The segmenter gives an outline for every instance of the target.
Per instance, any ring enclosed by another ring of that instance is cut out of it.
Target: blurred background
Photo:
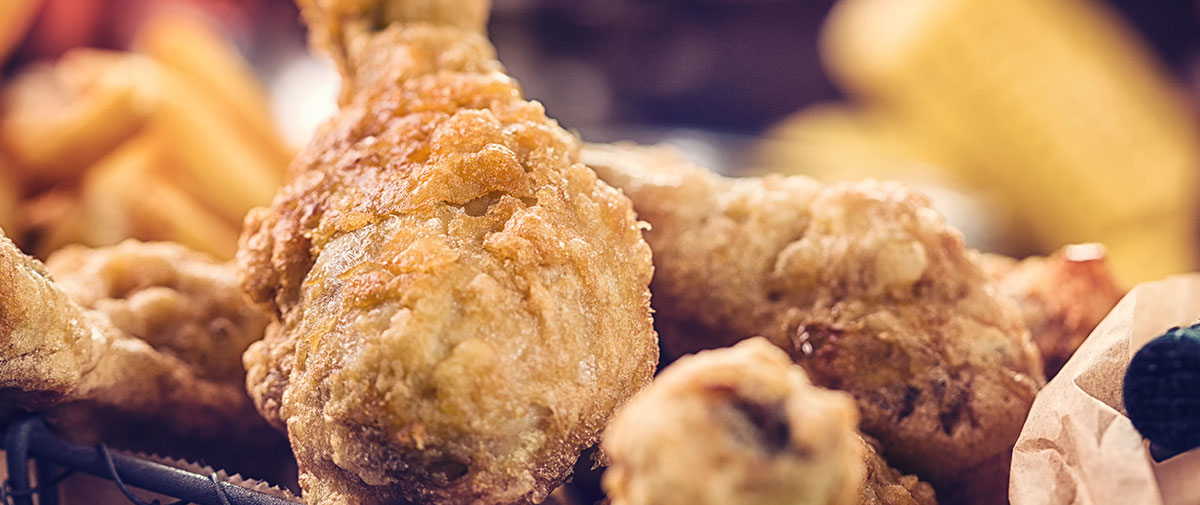
[[[496,0],[489,30],[502,61],[552,116],[590,141],[671,142],[709,168],[732,175],[803,174],[829,181],[870,177],[903,180],[927,192],[975,248],[1017,256],[1047,253],[1071,242],[1102,242],[1122,280],[1133,282],[1196,269],[1199,210],[1191,196],[1200,186],[1200,134],[1195,103],[1200,96],[1200,2],[1176,0],[1098,2],[1086,0]],[[0,226],[30,252],[43,255],[70,242],[101,246],[128,237],[175,240],[219,256],[231,256],[244,211],[270,199],[289,160],[333,108],[338,79],[330,63],[308,54],[298,12],[290,0],[5,0],[0,3],[0,42],[5,81],[0,119]]]

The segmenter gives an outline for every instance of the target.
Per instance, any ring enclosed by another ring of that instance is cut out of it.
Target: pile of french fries
[[[175,241],[222,258],[232,257],[243,217],[251,207],[268,203],[281,183],[286,166],[294,153],[278,132],[270,114],[265,91],[238,51],[203,23],[183,16],[153,18],[141,31],[131,53],[77,48],[54,63],[25,68],[4,87],[0,104],[0,226],[26,250],[42,257],[61,246],[76,243],[92,246],[112,245],[126,238]]]

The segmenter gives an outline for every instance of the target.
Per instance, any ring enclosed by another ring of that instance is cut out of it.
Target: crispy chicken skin
[[[904,479],[923,501],[918,501],[880,457],[857,433],[858,415],[850,395],[811,385],[802,369],[791,362],[788,355],[763,338],[751,338],[731,347],[685,356],[667,367],[646,390],[620,410],[606,430],[602,447],[612,462],[602,480],[613,505],[749,505],[890,503],[899,504],[933,503],[931,487],[911,477]]]
[[[937,501],[934,490],[931,485],[910,474],[903,474],[891,466],[879,453],[879,443],[870,437],[864,436],[862,441],[864,445],[864,460],[866,472],[865,481],[858,504],[863,505],[936,505]]]
[[[988,273],[997,279],[1001,292],[1015,300],[1042,355],[1046,377],[1052,377],[1057,373],[1083,341],[1124,295],[1125,290],[1119,287],[1108,264],[1103,247],[1098,244],[1078,244],[1065,247],[1046,257],[1031,257],[1020,261],[999,255],[985,255],[983,264]]]
[[[289,182],[268,208],[256,209],[247,217],[238,255],[244,291],[274,318],[265,337],[244,355],[248,388],[263,416],[287,431],[299,465],[305,503],[537,503],[566,478],[581,450],[594,444],[612,412],[651,379],[659,353],[649,309],[650,252],[628,199],[601,181],[578,159],[579,141],[546,116],[540,104],[524,100],[516,83],[505,75],[482,31],[486,1],[447,0],[440,2],[300,2],[316,43],[335,55],[345,75],[341,109],[290,167]]]
[[[159,452],[179,457],[201,458],[234,471],[252,471],[265,468],[257,458],[285,444],[257,415],[240,382],[233,378],[209,377],[203,368],[207,362],[188,362],[125,332],[104,311],[87,309],[76,303],[54,282],[41,262],[20,252],[7,238],[0,238],[0,405],[44,413],[50,424],[75,440],[90,443],[103,441],[127,449]],[[190,256],[174,257],[178,250],[129,242],[115,248],[90,251],[76,248],[65,254],[87,263],[128,254],[145,259],[167,250],[172,260],[197,263],[182,268],[219,268],[210,260]],[[140,281],[118,274],[108,280],[133,288]],[[230,281],[223,286],[225,296],[237,296],[236,286]],[[129,312],[126,324],[137,327],[141,315]],[[223,352],[237,356],[243,350],[232,345]],[[165,272],[176,267],[160,266]],[[146,335],[152,342],[158,335]]]
[[[116,246],[95,249],[78,246],[69,246],[52,254],[46,261],[46,268],[56,283],[71,299],[84,308],[104,313],[118,329],[148,343],[157,350],[188,363],[199,377],[243,386],[245,374],[240,357],[251,342],[261,339],[268,319],[245,301],[238,282],[236,269],[227,263],[219,263],[203,254],[174,243],[150,243],[128,240]]]
[[[898,184],[871,182],[824,185],[804,177],[723,178],[688,163],[673,149],[599,145],[586,147],[583,158],[606,181],[625,191],[641,217],[653,227],[645,235],[653,250],[657,270],[652,287],[657,326],[667,356],[731,344],[752,335],[762,335],[789,353],[817,385],[850,392],[856,399],[863,419],[863,431],[879,439],[889,462],[933,482],[942,501],[988,503],[1005,501],[1008,459],[1034,396],[1043,381],[1040,359],[1015,306],[1000,294],[981,268],[977,254],[965,249],[960,234],[948,226],[923,197]]]

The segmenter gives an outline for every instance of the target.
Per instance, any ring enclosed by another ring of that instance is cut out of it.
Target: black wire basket
[[[223,480],[215,473],[204,475],[125,454],[112,451],[103,444],[88,446],[71,443],[55,436],[40,417],[32,416],[13,421],[7,428],[4,440],[9,476],[0,489],[0,503],[15,505],[35,505],[51,505],[58,505],[58,485],[76,471],[112,481],[129,501],[136,505],[161,505],[160,500],[146,501],[136,496],[129,488],[139,488],[176,499],[171,505],[301,505],[294,501],[239,486]]]

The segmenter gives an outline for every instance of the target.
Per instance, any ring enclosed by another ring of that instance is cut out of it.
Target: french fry
[[[94,247],[113,245],[125,238],[137,236],[137,220],[141,217],[132,212],[135,198],[149,198],[153,189],[146,184],[148,175],[156,165],[163,163],[165,155],[161,140],[153,134],[146,132],[130,138],[89,169],[82,180],[79,198],[88,225],[82,232],[78,242]]]
[[[192,17],[164,15],[149,20],[139,33],[134,45],[135,49],[151,57],[183,79],[195,84],[196,91],[202,93],[208,106],[219,109],[231,119],[231,126],[244,131],[265,154],[276,159],[272,166],[282,172],[294,153],[284,142],[272,118],[266,93],[253,71],[234,47],[202,22]]]
[[[0,63],[7,61],[18,42],[26,34],[33,22],[42,4],[42,0],[0,0]]]
[[[220,259],[231,259],[236,251],[241,227],[232,225],[213,214],[170,183],[158,177],[152,177],[147,181],[148,197],[134,199],[133,211],[143,218],[138,224],[139,230],[133,235],[142,237],[146,240],[164,240],[178,242],[195,250],[209,253]]]
[[[5,236],[18,238],[23,234],[19,224],[18,211],[18,202],[20,195],[20,189],[12,173],[10,165],[6,160],[0,159],[0,228]]]
[[[282,181],[283,173],[291,155],[272,124],[263,91],[235,50],[199,23],[177,17],[153,23],[138,41],[145,54],[80,49],[72,51],[53,65],[26,71],[4,91],[5,114],[0,119],[0,144],[12,159],[24,189],[41,193],[23,203],[19,219],[6,218],[8,184],[0,177],[0,226],[28,226],[29,248],[42,256],[70,242],[103,247],[131,237],[146,240],[171,240],[227,259],[234,253],[242,219],[249,208],[269,202]]]
[[[160,76],[159,87],[160,97],[149,125],[171,141],[169,148],[179,163],[181,187],[196,189],[191,193],[228,220],[239,223],[251,208],[268,203],[282,182],[281,161],[258,148],[255,139],[244,136],[238,129],[230,127],[228,119],[206,101],[204,92],[194,83],[164,68]]]
[[[178,242],[196,250],[208,252],[222,258],[231,258],[236,248],[238,228],[206,209],[155,171],[165,160],[165,148],[161,139],[151,133],[145,133],[129,141],[90,170],[82,185],[82,203],[88,217],[86,244],[95,246],[113,244],[128,236],[144,240],[165,240]]]
[[[41,68],[22,74],[5,91],[2,99],[5,113],[0,120],[0,140],[16,164],[22,167],[21,178],[35,185],[44,185],[71,180],[143,125],[147,117],[147,99],[136,84],[145,75],[145,70],[127,59],[114,57],[114,53],[92,50],[82,50],[70,54],[77,64],[51,68]],[[89,75],[74,75],[84,69]]]
[[[22,202],[20,206],[21,227],[27,231],[18,244],[23,250],[31,251],[34,256],[44,259],[53,251],[68,244],[81,243],[86,225],[82,206],[75,191],[65,189],[54,189]]]

